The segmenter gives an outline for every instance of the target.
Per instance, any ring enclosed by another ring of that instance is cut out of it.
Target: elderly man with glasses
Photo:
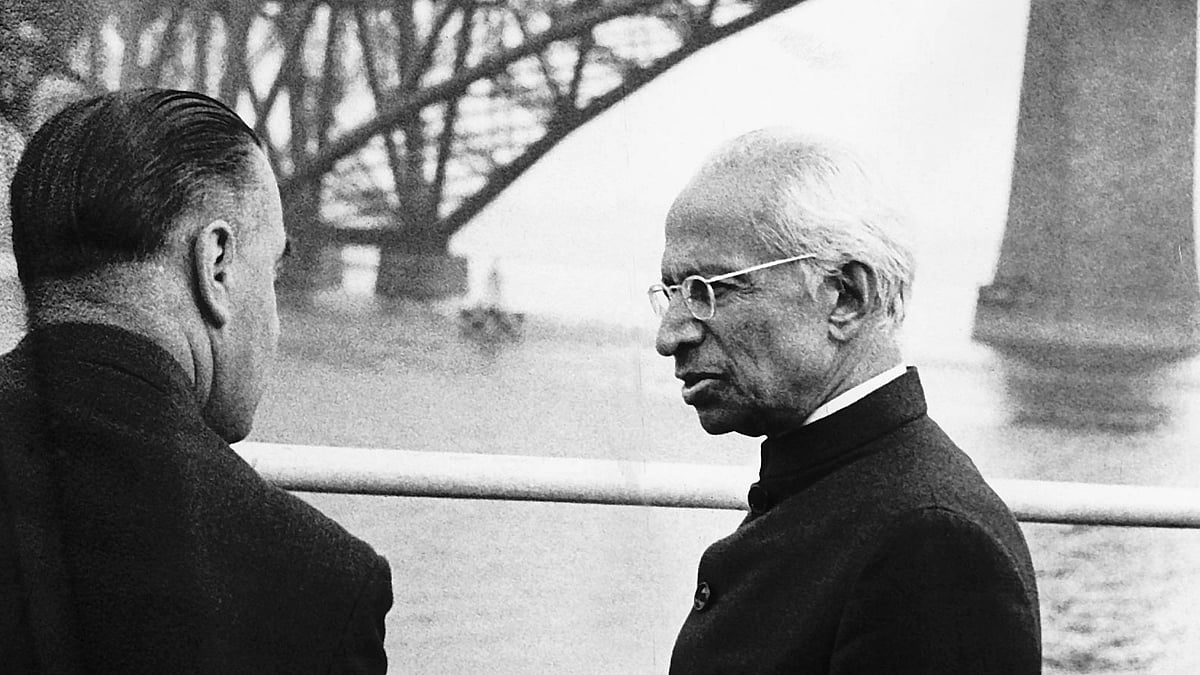
[[[913,275],[913,260],[899,216],[853,156],[841,149],[782,130],[763,130],[734,139],[710,158],[675,201],[667,218],[661,282],[650,287],[650,300],[661,319],[656,348],[673,359],[685,402],[694,407],[706,432],[762,436],[760,479],[748,490],[749,515],[733,533],[711,546],[701,557],[694,601],[673,650],[671,673],[1040,673],[1040,627],[1035,577],[1025,540],[1012,514],[984,481],[971,461],[928,416],[918,371],[903,364],[895,333],[904,316]]]

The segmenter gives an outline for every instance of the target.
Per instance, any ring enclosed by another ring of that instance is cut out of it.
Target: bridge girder
[[[343,219],[376,222],[377,243],[414,252],[443,252],[451,236],[569,134],[697,51],[802,2],[737,0],[298,0],[247,2],[228,0],[138,1],[92,0],[59,8],[89,14],[69,32],[46,26],[45,3],[20,0],[8,11],[20,30],[10,31],[0,48],[42,59],[44,70],[76,78],[85,91],[123,86],[170,86],[204,91],[233,104],[268,142],[302,256],[306,239],[319,245],[322,217],[341,204]],[[19,91],[0,104],[13,112]]]

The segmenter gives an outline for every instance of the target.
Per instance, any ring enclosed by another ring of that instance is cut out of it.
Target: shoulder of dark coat
[[[1009,540],[1021,537],[1017,523],[1011,512],[983,477],[971,459],[927,416],[923,415],[874,440],[861,458],[829,474],[806,491],[802,501],[810,504],[806,507],[797,502],[796,508],[810,508],[812,503],[820,503],[827,519],[855,523],[868,530],[884,528],[905,514],[933,508],[960,514],[986,528],[999,538]]]
[[[387,563],[368,543],[351,533],[342,525],[302,498],[267,482],[225,443],[214,439],[220,446],[224,466],[213,477],[228,477],[229,481],[222,485],[211,485],[210,495],[227,490],[236,490],[239,494],[229,500],[242,514],[242,523],[256,523],[254,537],[261,538],[256,544],[277,547],[281,557],[306,560],[316,575],[324,573],[356,586],[363,580],[375,576],[381,568],[387,569]]]

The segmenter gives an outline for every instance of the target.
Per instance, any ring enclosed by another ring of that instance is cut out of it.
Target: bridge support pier
[[[1154,381],[1166,365],[1195,354],[1200,343],[1200,288],[1197,283],[1193,220],[1193,151],[1196,63],[1196,0],[1145,3],[1138,0],[1035,0],[1031,6],[1008,220],[994,280],[979,291],[973,338],[997,349],[1005,357],[1008,386],[1018,419],[1057,423],[1128,427],[1153,426],[1168,414]]]

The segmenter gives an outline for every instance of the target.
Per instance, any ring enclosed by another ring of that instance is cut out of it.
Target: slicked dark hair
[[[201,94],[179,90],[141,89],[108,93],[71,104],[48,120],[29,141],[14,175],[10,197],[13,248],[20,280],[27,290],[37,280],[67,278],[112,264],[147,260],[163,247],[177,218],[202,200],[207,193],[218,187],[234,188],[252,177],[251,156],[263,142],[228,106]]]

